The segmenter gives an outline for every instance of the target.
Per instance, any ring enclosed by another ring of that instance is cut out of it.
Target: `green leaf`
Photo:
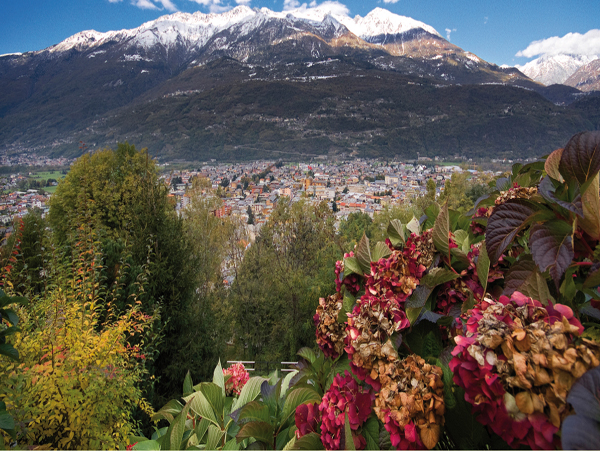
[[[225,434],[220,428],[214,425],[209,425],[208,432],[206,448],[208,450],[216,450],[222,439]]]
[[[420,225],[419,221],[413,214],[413,217],[406,227],[409,231],[417,235],[421,234],[420,233]]]
[[[236,438],[234,437],[226,442],[226,443],[222,449],[224,451],[236,451],[240,449],[240,444],[238,443]]]
[[[391,251],[387,244],[384,242],[378,242],[375,247],[372,254],[372,261],[376,262],[380,260],[381,258],[385,258],[391,255]]]
[[[461,314],[466,313],[469,311],[467,310],[473,309],[475,304],[473,293],[469,292],[469,296],[467,300],[468,301],[465,301],[461,307]]]
[[[390,221],[387,229],[387,233],[390,240],[393,246],[397,247],[404,244],[405,240],[404,229],[402,223],[398,219],[394,219]]]
[[[486,249],[485,242],[483,242],[480,247],[476,267],[479,281],[483,288],[485,293],[487,289],[487,285],[490,265],[490,261]]]
[[[8,357],[14,360],[19,360],[19,354],[18,352],[11,344],[7,343],[2,343],[4,344],[0,344],[0,355],[3,355]]]
[[[10,414],[4,409],[0,411],[0,429],[2,429],[6,431],[15,429],[15,423],[13,418],[11,414]]]
[[[265,379],[261,377],[251,377],[248,381],[244,386],[241,391],[239,396],[232,406],[232,411],[240,408],[249,402],[254,400],[258,397],[260,393],[260,389],[261,385]],[[310,348],[303,348],[297,353],[303,357],[305,356],[299,353]]]
[[[295,444],[293,445],[293,449],[298,450],[323,450],[324,447],[321,441],[320,435],[314,432],[312,432],[296,440]]]
[[[190,403],[188,402],[183,408],[181,412],[175,418],[170,427],[171,431],[169,439],[171,449],[181,449],[182,440],[186,428],[185,424],[187,419],[187,414],[190,408]]]
[[[171,400],[150,418],[153,422],[162,419],[166,419],[170,423],[173,421],[174,417],[180,413],[183,409],[183,405],[179,401],[175,400]]]
[[[590,272],[587,277],[583,284],[583,288],[594,288],[600,285],[600,267],[598,267],[598,268]]]
[[[355,297],[350,294],[346,289],[344,292],[342,308],[340,310],[338,314],[338,318],[337,319],[339,323],[343,323],[348,320],[347,313],[351,313],[356,301]]]
[[[183,396],[187,396],[193,393],[194,391],[193,384],[190,372],[189,373],[189,369],[184,380],[183,389]]]
[[[447,201],[441,208],[433,227],[432,234],[433,241],[436,248],[442,255],[442,256],[449,257],[450,253],[449,242],[449,236],[448,236],[450,228],[448,206]]]
[[[409,321],[412,326],[417,320],[423,308],[424,307],[419,307],[417,308],[406,308],[406,314]]]
[[[362,434],[366,440],[366,450],[379,450],[379,422],[375,416],[371,416],[366,422],[363,427]]]
[[[223,392],[221,387],[213,383],[201,383],[199,389],[204,395],[206,399],[210,404],[212,409],[215,414],[217,419],[219,420],[219,423],[222,427],[222,421],[224,414],[224,400],[225,396]]]
[[[577,293],[577,288],[573,276],[577,270],[576,266],[572,268],[568,268],[565,274],[564,280],[560,287],[560,292],[569,303],[571,303]]]
[[[302,347],[296,354],[304,358],[311,363],[313,363],[317,359],[317,355],[315,353],[312,349],[307,347]]]
[[[289,427],[284,429],[277,433],[276,440],[276,448],[277,450],[282,449],[285,447],[289,440],[289,435],[290,429]],[[294,424],[294,429],[296,429],[295,425]]]
[[[342,449],[347,450],[356,450],[353,439],[350,425],[349,423],[348,414],[346,411],[345,416],[345,422],[343,439],[343,445]],[[342,445],[342,443],[339,444]]]
[[[422,357],[431,357],[436,358],[441,354],[443,349],[443,345],[440,334],[438,330],[430,330],[425,337],[423,343],[423,353]]]
[[[450,251],[452,257],[454,257],[454,266],[458,269],[462,270],[468,268],[470,264],[470,261],[466,253],[465,253],[459,248],[452,248]]]
[[[159,442],[158,442],[154,440],[146,440],[144,441],[140,441],[135,444],[132,449],[135,450],[156,451],[160,450],[161,448]]]
[[[283,451],[286,451],[295,449],[296,439],[295,435],[294,434],[292,437],[283,448]]]
[[[260,402],[255,400],[248,403],[242,407],[237,418],[236,423],[243,424],[252,421],[259,421],[270,422],[270,415],[268,407]]]
[[[191,395],[183,398],[187,402],[191,401],[191,409],[198,415],[210,421],[215,425],[220,427],[220,423],[210,403],[206,398],[202,391],[197,391]]]
[[[455,242],[464,253],[468,253],[470,250],[469,234],[465,230],[459,229],[454,232],[454,234]]]
[[[274,427],[267,422],[255,421],[247,423],[241,428],[236,437],[238,443],[247,438],[253,438],[268,445],[269,448],[272,448],[274,444]],[[210,449],[207,445],[207,449]]]
[[[367,236],[363,232],[363,236],[357,246],[355,255],[360,266],[364,274],[369,274],[371,270],[371,263],[372,259],[371,256],[369,240]]]
[[[443,267],[437,267],[431,269],[421,280],[420,284],[433,288],[439,285],[456,279],[461,276],[455,272]]]
[[[512,199],[496,207],[488,220],[485,244],[491,263],[496,263],[517,234],[521,230],[529,224],[536,216],[539,210],[538,206],[532,202],[522,199]]]
[[[348,257],[344,259],[344,277],[353,274],[357,274],[362,276],[364,274],[363,270],[356,257]],[[370,269],[369,272],[370,274]]]
[[[225,388],[225,384],[222,366],[221,365],[220,358],[218,362],[218,363],[214,370],[213,375],[213,383],[220,387],[222,392],[222,396],[225,397],[226,393]]]
[[[321,402],[321,396],[314,390],[306,387],[302,387],[291,391],[288,395],[285,401],[282,414],[283,421],[287,420],[288,416],[294,413],[296,409],[299,405],[308,403],[317,402]]]
[[[574,256],[574,252],[572,244],[572,229],[571,225],[561,220],[554,220],[541,224],[536,224],[531,228],[530,241],[531,253],[536,264],[543,274],[549,267],[551,276],[558,288],[559,281],[567,268],[571,263]]]
[[[288,373],[283,379],[280,397],[284,397],[286,394],[289,388],[291,380],[297,373],[298,375],[298,370],[293,370],[295,371],[288,372]]]
[[[203,418],[196,424],[196,428],[195,431],[198,441],[198,442],[202,442],[202,440],[208,429],[211,424],[210,421],[205,418]]]

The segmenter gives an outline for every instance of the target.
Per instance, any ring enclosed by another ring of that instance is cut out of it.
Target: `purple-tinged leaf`
[[[498,191],[506,191],[512,188],[512,183],[510,179],[511,178],[498,178],[496,182],[496,187]]]
[[[561,157],[560,168],[561,173],[567,181],[572,180],[576,180],[582,188],[581,191],[583,193],[587,184],[600,170],[600,131],[591,131],[575,134],[569,141],[565,147]]]
[[[524,259],[522,259],[511,266],[505,277],[505,282],[504,295],[511,296],[516,290],[527,296],[540,301],[543,305],[548,305],[548,301],[554,302],[554,298],[551,295],[546,280],[537,268],[530,255],[526,255]]]
[[[571,415],[564,420],[562,426],[562,432],[561,436],[562,448],[568,450],[574,449],[581,450],[597,450],[600,443],[600,424],[595,420],[584,417],[580,418],[579,415]]]
[[[512,199],[496,207],[489,219],[486,234],[486,238],[485,242],[491,264],[495,264],[512,241],[519,231],[525,227],[540,209],[532,202],[522,199]]]
[[[562,276],[567,268],[572,262],[574,255],[571,236],[572,230],[570,225],[563,221],[555,220],[540,224],[536,224],[532,227],[530,235],[530,245],[533,258],[536,264],[542,273],[549,269],[551,276],[557,287]]]
[[[588,371],[575,382],[568,394],[567,402],[572,405],[578,417],[585,417],[600,420],[600,366]],[[600,444],[600,441],[596,443]]]
[[[274,435],[274,429],[272,425],[266,422],[260,421],[251,421],[253,422],[246,423],[239,431],[236,436],[238,443],[247,438],[253,438],[268,445],[269,447],[273,447]]]
[[[575,199],[571,202],[564,201],[558,198],[555,193],[556,189],[551,181],[550,177],[546,176],[542,180],[539,185],[538,189],[540,194],[547,200],[560,206],[577,215],[582,218],[584,214],[582,203],[580,195],[577,195]]]
[[[552,152],[546,159],[544,167],[547,174],[554,179],[560,182],[564,182],[564,179],[561,174],[559,168],[562,155],[564,149],[560,148]]]
[[[594,307],[592,307],[590,302],[586,302],[583,306],[579,308],[579,310],[580,314],[584,314],[593,318],[600,320],[600,310],[599,310]]]

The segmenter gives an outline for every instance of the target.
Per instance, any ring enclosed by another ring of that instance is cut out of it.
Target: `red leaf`
[[[566,180],[577,180],[579,185],[583,185],[594,177],[600,170],[600,132],[595,131],[591,132],[584,132],[574,135],[569,141],[565,147],[561,157],[560,170]]]

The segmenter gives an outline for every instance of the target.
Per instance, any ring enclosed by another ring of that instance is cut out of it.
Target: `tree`
[[[300,347],[310,345],[314,338],[314,328],[312,317],[320,296],[333,288],[332,268],[340,254],[335,242],[334,217],[325,201],[315,207],[307,201],[292,203],[287,200],[281,200],[247,252],[231,291],[235,327],[234,331],[240,353],[244,352],[245,358],[280,360],[292,358]]]
[[[248,219],[247,224],[252,225],[255,223],[255,218],[254,214],[250,205],[249,205],[247,209],[247,211]]]
[[[372,238],[372,226],[373,220],[367,213],[359,212],[353,212],[348,215],[348,217],[340,222],[339,231],[338,233],[340,238],[341,244],[345,252],[349,252],[353,250],[355,246],[360,240],[365,233],[368,238]]]
[[[62,180],[50,202],[49,220],[57,241],[67,249],[78,241],[72,232],[83,222],[92,222],[101,242],[104,261],[103,282],[107,287],[114,283],[120,266],[125,265],[129,267],[128,276],[122,283],[122,290],[131,293],[136,291],[140,276],[149,279],[144,291],[139,297],[144,312],[152,314],[156,308],[161,308],[165,335],[154,370],[160,378],[160,391],[169,394],[178,388],[169,385],[172,381],[164,371],[170,366],[174,355],[173,349],[178,348],[182,316],[193,297],[195,289],[194,278],[197,271],[197,261],[185,236],[183,219],[178,217],[168,196],[168,188],[159,180],[156,165],[150,158],[146,150],[137,151],[134,145],[119,144],[116,151],[108,149],[84,155],[76,161],[68,175]],[[117,308],[125,309],[128,305],[123,301]]]

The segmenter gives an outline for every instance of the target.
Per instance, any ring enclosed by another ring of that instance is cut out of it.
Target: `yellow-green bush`
[[[135,302],[125,312],[115,313],[110,306],[110,295],[98,292],[99,260],[95,252],[93,240],[83,237],[74,251],[73,258],[58,271],[54,271],[44,293],[19,310],[21,331],[14,336],[13,344],[20,354],[19,363],[0,358],[0,401],[4,401],[15,420],[19,446],[39,446],[63,449],[107,449],[124,448],[129,435],[135,432],[136,424],[132,415],[136,406],[149,411],[138,386],[143,374],[143,343],[139,338],[154,319],[140,312]],[[132,347],[127,342],[133,337],[140,345]]]

